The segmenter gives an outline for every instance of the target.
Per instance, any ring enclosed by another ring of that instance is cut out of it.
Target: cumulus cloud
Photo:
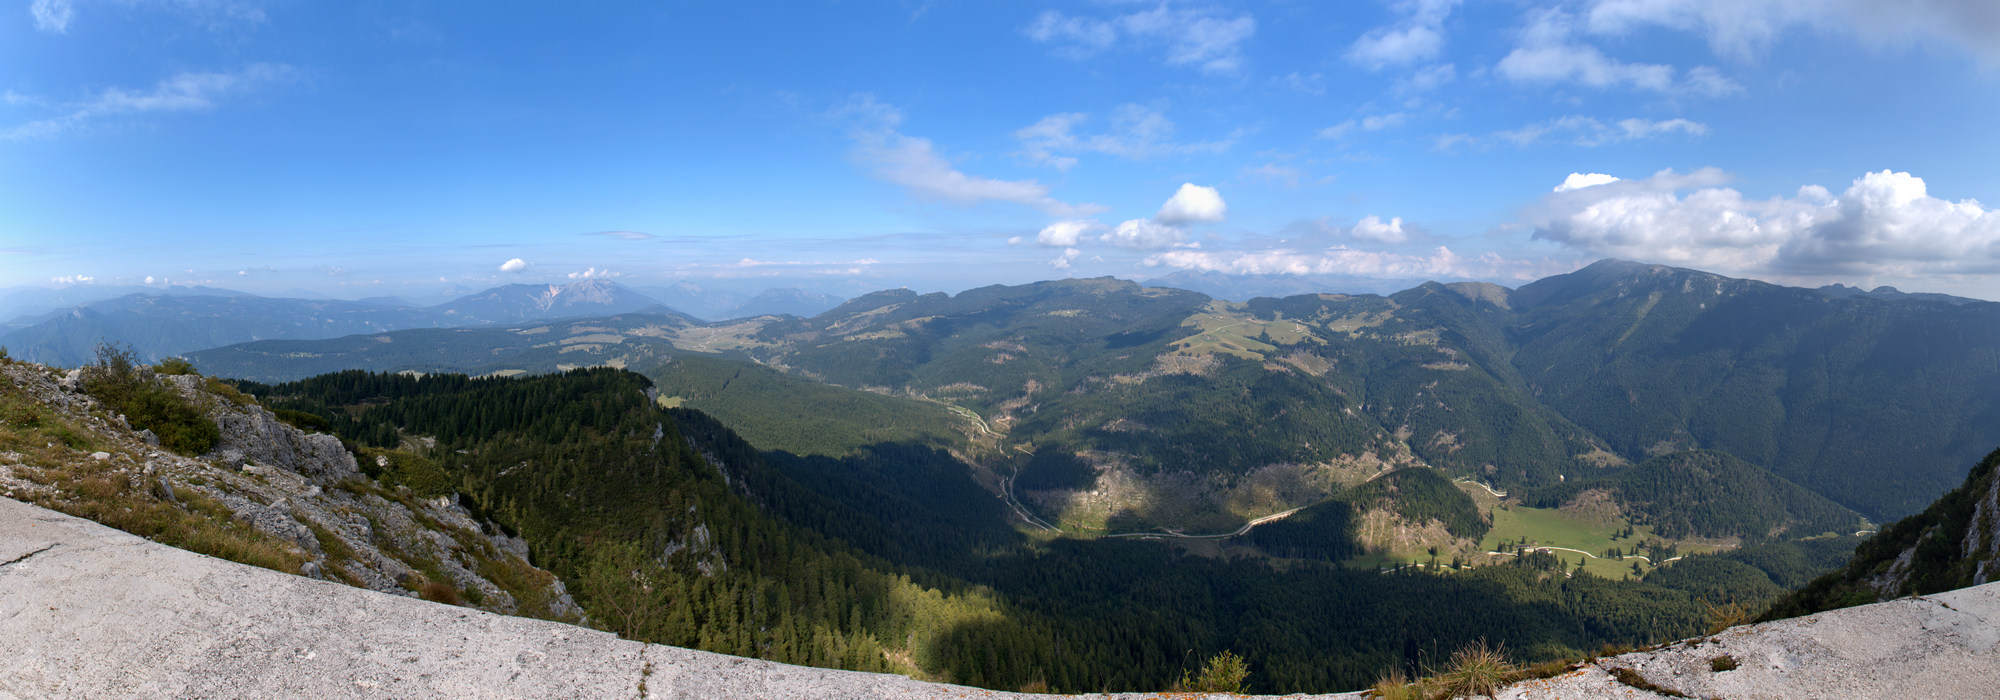
[[[1149,219],[1132,219],[1121,223],[1111,231],[1101,237],[1102,241],[1121,247],[1135,249],[1153,249],[1170,247],[1185,241],[1185,232],[1178,227],[1161,224]]]
[[[87,100],[67,106],[65,115],[31,122],[0,132],[0,136],[10,140],[29,138],[50,138],[85,127],[99,120],[118,116],[152,113],[210,111],[225,96],[287,79],[294,72],[288,65],[259,63],[234,72],[184,72],[161,81],[149,89],[109,88]]]
[[[1219,192],[1214,188],[1184,183],[1153,217],[1160,223],[1170,225],[1179,225],[1198,222],[1219,222],[1225,219],[1227,207]]]
[[[1009,202],[1032,207],[1056,216],[1087,216],[1104,210],[1093,204],[1073,205],[1052,198],[1048,187],[1032,180],[1002,180],[970,175],[959,170],[940,154],[930,140],[900,133],[901,113],[893,107],[876,101],[870,96],[862,96],[839,112],[860,117],[864,124],[850,133],[856,144],[850,157],[877,178],[903,187],[914,196],[961,205],[971,205],[989,201]]]
[[[590,267],[583,271],[568,273],[567,277],[571,279],[577,279],[581,280],[619,277],[624,276],[620,273],[616,273],[608,269],[601,269],[594,267]]]
[[[1535,261],[1510,259],[1491,252],[1466,259],[1443,245],[1426,254],[1351,249],[1343,246],[1319,250],[1275,249],[1252,251],[1213,251],[1173,250],[1153,254],[1141,262],[1146,266],[1235,274],[1342,275],[1387,279],[1504,279],[1527,280],[1574,269],[1572,264],[1545,260]]]
[[[1084,236],[1103,229],[1104,225],[1097,221],[1084,219],[1058,221],[1043,228],[1036,237],[1036,244],[1053,247],[1071,247],[1076,245]]]
[[[1514,82],[1547,84],[1574,83],[1596,88],[1622,87],[1665,93],[1678,93],[1719,96],[1741,92],[1741,87],[1710,67],[1696,67],[1677,80],[1678,71],[1670,65],[1626,62],[1609,57],[1595,47],[1575,41],[1574,18],[1558,7],[1538,12],[1523,32],[1518,45],[1494,67],[1498,74]]]
[[[1162,50],[1165,64],[1175,66],[1192,66],[1209,73],[1232,73],[1243,66],[1242,45],[1255,34],[1256,21],[1248,15],[1230,17],[1209,9],[1182,9],[1164,5],[1107,19],[1067,16],[1055,10],[1044,11],[1022,31],[1031,41],[1054,45],[1057,55],[1073,59],[1082,59],[1113,48],[1122,40]]]
[[[1080,257],[1081,251],[1075,248],[1066,248],[1058,257],[1050,261],[1050,265],[1056,269],[1067,269],[1071,267],[1074,261]]]
[[[95,278],[91,276],[79,275],[69,275],[52,277],[50,282],[61,284],[86,284],[95,282]]]
[[[1558,193],[1593,186],[1607,184],[1618,181],[1621,179],[1607,174],[1597,173],[1570,173],[1563,182],[1554,187],[1552,191]]]
[[[1410,64],[1435,58],[1441,51],[1444,41],[1442,24],[1460,0],[1400,0],[1396,8],[1406,16],[1395,25],[1372,29],[1354,42],[1345,54],[1348,60],[1373,70],[1378,70],[1388,66]]]
[[[1233,145],[1233,138],[1213,141],[1175,142],[1172,138],[1177,126],[1158,109],[1136,104],[1127,104],[1114,109],[1110,115],[1108,131],[1095,134],[1078,133],[1078,127],[1091,120],[1087,113],[1061,113],[1048,116],[1013,133],[1023,148],[1018,154],[1030,161],[1066,170],[1077,163],[1076,154],[1097,153],[1142,161],[1153,157],[1197,153],[1221,153]]]
[[[523,271],[531,264],[521,258],[514,258],[506,261],[499,266],[498,270],[502,272],[517,273]]]
[[[1754,201],[1723,185],[1728,176],[1711,168],[1683,175],[1668,170],[1640,180],[1619,180],[1603,175],[1574,175],[1544,199],[1531,216],[1535,236],[1597,254],[1741,272],[1771,271],[1800,274],[1867,273],[1875,274],[1984,273],[2000,271],[2000,214],[1973,200],[1948,201],[1929,196],[1926,182],[1910,174],[1886,170],[1863,174],[1838,196],[1818,185],[1802,186],[1794,196]]]
[[[1388,222],[1384,222],[1377,216],[1371,215],[1362,219],[1349,229],[1349,235],[1355,238],[1385,243],[1401,243],[1408,239],[1400,217],[1392,217]]]

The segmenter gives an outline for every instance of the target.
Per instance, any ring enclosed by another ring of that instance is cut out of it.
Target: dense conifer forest
[[[877,444],[841,458],[759,451],[704,413],[659,407],[644,376],[608,368],[513,379],[344,372],[286,384],[244,386],[293,421],[329,428],[353,446],[378,478],[428,496],[456,496],[478,516],[529,541],[536,563],[560,575],[596,624],[628,637],[792,663],[904,673],[994,688],[1044,687],[1072,691],[1162,689],[1210,655],[1231,649],[1250,660],[1250,688],[1275,693],[1360,688],[1394,667],[1417,673],[1475,639],[1499,643],[1524,660],[1555,658],[1614,644],[1638,644],[1700,632],[1715,591],[1759,601],[1775,596],[1801,570],[1824,570],[1845,555],[1839,548],[1777,544],[1780,554],[1730,553],[1703,572],[1631,582],[1591,576],[1558,555],[1533,554],[1501,566],[1387,573],[1310,561],[1342,558],[1315,539],[1338,531],[1339,505],[1321,506],[1265,543],[1305,554],[1282,567],[1259,560],[1193,556],[1162,542],[1034,540],[1007,526],[1002,504],[947,453],[921,445]],[[1437,475],[1418,472],[1358,490],[1354,499],[1379,498],[1388,488],[1415,497],[1396,502],[1476,531],[1478,521],[1451,521],[1465,496]]]

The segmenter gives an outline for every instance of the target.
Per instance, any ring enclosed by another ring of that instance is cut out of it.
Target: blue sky
[[[0,8],[0,285],[201,283],[255,292],[434,298],[452,289],[606,276],[637,286],[683,280],[723,287],[799,286],[848,293],[889,286],[949,290],[1067,276],[1158,277],[1178,270],[1521,282],[1611,255],[1799,284],[1844,283],[2000,297],[2000,7],[1984,0],[1686,0],[1246,2],[499,3],[206,0],[11,0]]]

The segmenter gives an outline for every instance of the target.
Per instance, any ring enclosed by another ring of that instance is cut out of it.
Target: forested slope
[[[976,486],[949,455],[919,446],[877,445],[844,459],[763,454],[696,411],[660,409],[646,394],[651,382],[636,374],[604,369],[517,379],[343,373],[285,385],[249,387],[269,404],[300,420],[321,420],[353,441],[397,444],[380,453],[379,477],[426,495],[458,493],[468,506],[528,539],[537,564],[559,574],[596,621],[627,636],[749,656],[847,668],[892,670],[992,687],[1036,685],[1069,690],[1165,688],[1194,660],[1231,648],[1251,659],[1256,689],[1285,692],[1358,688],[1392,667],[1411,669],[1475,639],[1503,642],[1526,658],[1547,658],[1613,643],[1641,643],[1698,630],[1704,611],[1694,592],[1571,574],[1549,555],[1444,575],[1393,574],[1304,565],[1283,572],[1256,562],[1186,556],[1158,542],[1060,541],[1037,545],[1004,525],[1000,501]]]

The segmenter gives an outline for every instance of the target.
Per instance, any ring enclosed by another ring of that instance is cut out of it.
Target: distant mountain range
[[[703,320],[712,321],[768,315],[787,315],[810,317],[834,308],[844,301],[841,297],[793,288],[768,289],[754,296],[724,290],[707,288],[686,281],[669,286],[637,288],[641,292],[678,311]]]
[[[5,307],[36,312],[0,330],[0,344],[14,357],[57,366],[75,366],[90,361],[100,342],[128,344],[145,361],[221,346],[266,339],[318,339],[414,328],[473,327],[541,320],[618,314],[643,310],[674,317],[681,314],[651,297],[609,280],[586,280],[564,285],[507,284],[429,307],[412,306],[402,299],[384,298],[355,301],[262,297],[233,291],[200,287],[103,287],[80,285],[60,290],[20,290],[4,298]],[[794,289],[773,289],[735,304],[736,315],[813,314],[835,306],[840,299]]]
[[[137,294],[161,296],[215,296],[219,297],[252,296],[241,292],[201,286],[125,286],[81,284],[58,288],[25,287],[12,289],[0,297],[0,332],[33,325],[69,309],[99,301]]]
[[[954,296],[895,290],[863,295],[812,318],[776,317],[674,327],[636,320],[573,324],[533,343],[574,349],[544,356],[514,351],[520,335],[489,346],[473,335],[457,335],[408,369],[536,372],[617,360],[640,372],[638,346],[751,360],[820,382],[945,402],[982,420],[992,448],[1038,458],[1021,466],[1021,482],[1056,485],[1024,496],[1045,517],[1089,530],[1124,523],[1227,531],[1250,517],[1323,500],[1344,480],[1402,466],[1426,465],[1503,488],[1533,489],[1608,476],[1658,456],[1698,449],[1718,450],[1782,481],[1724,470],[1770,494],[1765,503],[1796,502],[1782,480],[1880,521],[1915,511],[1962,478],[1964,466],[1999,442],[2000,303],[1875,291],[1793,288],[1662,266],[1605,261],[1512,290],[1485,283],[1424,284],[1389,295],[1306,294],[1229,304],[1198,293],[1103,278],[972,289]],[[215,374],[290,379],[346,366],[388,370],[406,368],[358,358],[384,352],[347,340],[241,346],[197,355],[198,365]],[[1740,520],[1745,537],[1821,525],[1823,508],[1776,521]],[[1037,475],[1050,454],[1074,455],[1086,470],[1074,478]],[[1646,499],[1613,488],[1636,514]],[[381,337],[399,346],[416,338],[392,332]]]

